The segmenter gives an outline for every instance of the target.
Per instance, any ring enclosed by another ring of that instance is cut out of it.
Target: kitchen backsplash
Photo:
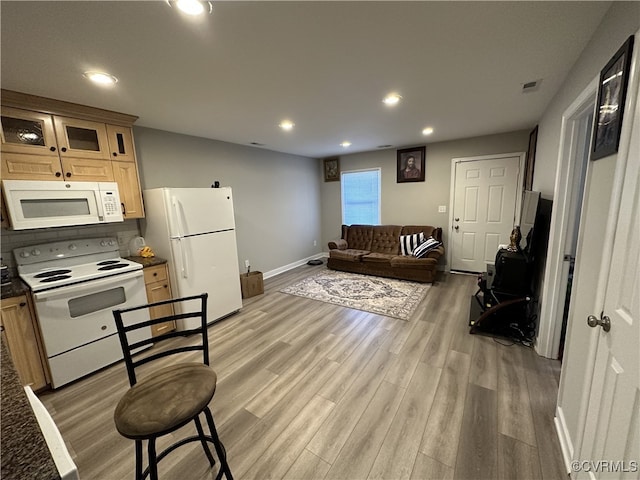
[[[1,249],[2,263],[8,266],[12,277],[17,276],[17,271],[12,249],[26,246],[44,243],[82,238],[111,237],[117,238],[121,257],[130,256],[129,243],[131,239],[140,235],[140,230],[138,220],[133,219],[120,223],[101,225],[97,226],[93,225],[84,227],[80,226],[16,231],[1,229]]]

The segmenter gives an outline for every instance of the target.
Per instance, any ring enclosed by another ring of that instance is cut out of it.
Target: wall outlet
[[[313,246],[316,247],[317,245],[317,240],[314,240],[313,242]]]
[[[244,263],[245,263],[245,268],[249,268],[250,267],[250,263],[248,259],[246,259]]]
[[[438,213],[446,213],[447,209],[446,205],[440,205],[438,208]]]

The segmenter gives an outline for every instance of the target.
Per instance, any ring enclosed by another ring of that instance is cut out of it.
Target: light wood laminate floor
[[[242,311],[209,327],[211,364],[220,377],[212,406],[221,439],[226,446],[232,471],[236,479],[292,479],[566,479],[553,421],[560,364],[537,356],[533,350],[519,345],[506,346],[489,337],[468,334],[469,296],[477,290],[475,276],[441,274],[408,322],[280,293],[278,289],[325,267],[303,266],[265,281],[265,294],[245,300]],[[78,467],[81,479],[128,479],[134,476],[134,443],[120,436],[112,423],[115,405],[128,386],[124,365],[120,363],[56,391],[41,393],[41,399],[55,420]],[[193,443],[174,452],[160,463],[160,479],[213,479],[200,445]],[[175,435],[191,433],[192,427],[185,427]]]

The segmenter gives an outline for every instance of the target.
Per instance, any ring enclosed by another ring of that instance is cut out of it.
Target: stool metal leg
[[[228,480],[233,480],[233,477],[231,473],[230,468],[227,461],[226,455],[226,451],[219,438],[215,426],[214,422],[213,417],[209,408],[205,406],[204,412],[206,416],[208,425],[211,432],[217,454],[220,460],[220,472],[216,478],[221,478],[223,472],[227,479]]]
[[[197,415],[194,420],[198,434],[200,438],[202,446],[209,461],[211,467],[215,466],[215,461],[211,452],[209,448],[207,440],[199,418]]]
[[[143,459],[142,440],[135,440],[135,448],[136,476],[136,480],[143,480]]]
[[[156,457],[155,442],[155,438],[150,438],[148,441],[148,453],[149,471],[149,475],[151,480],[158,480],[157,461]]]

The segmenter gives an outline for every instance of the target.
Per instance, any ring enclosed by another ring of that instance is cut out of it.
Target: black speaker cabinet
[[[497,291],[515,295],[525,295],[529,293],[530,287],[530,276],[529,265],[525,256],[520,252],[512,252],[502,249],[496,254],[495,269],[495,273],[492,288]]]

